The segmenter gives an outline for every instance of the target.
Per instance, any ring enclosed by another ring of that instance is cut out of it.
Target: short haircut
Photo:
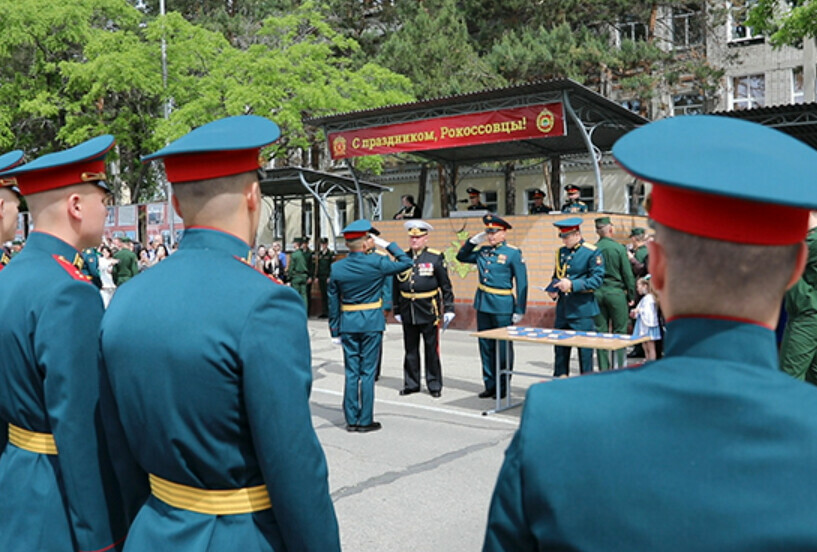
[[[753,301],[766,301],[779,305],[797,260],[800,244],[784,246],[750,245],[703,238],[675,230],[660,224],[656,224],[656,239],[664,249],[666,257],[666,270],[672,279],[672,289],[665,290],[677,300],[683,301],[690,306],[709,307],[703,312],[711,312],[713,308],[728,306],[732,311],[736,306]]]
[[[190,202],[199,202],[224,193],[232,193],[241,192],[246,185],[258,178],[256,172],[253,171],[224,177],[200,181],[196,181],[173,184],[173,190],[178,199],[181,203]]]
[[[364,246],[365,241],[369,238],[366,236],[361,237],[353,239],[347,239],[346,244],[349,250],[356,251],[361,250]]]

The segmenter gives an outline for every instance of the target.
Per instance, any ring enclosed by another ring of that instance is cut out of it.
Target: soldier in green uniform
[[[630,234],[631,247],[628,251],[628,257],[632,266],[633,275],[637,278],[642,277],[649,273],[647,264],[648,254],[646,230],[642,227],[633,227]]]
[[[0,271],[11,261],[10,251],[6,250],[5,243],[12,240],[16,229],[20,203],[20,196],[19,189],[15,186],[16,180],[12,178],[4,179],[0,178]],[[22,150],[16,150],[0,156],[0,172],[9,170],[23,162],[23,154]],[[5,434],[0,428],[0,451],[2,451]]]
[[[604,278],[600,287],[595,290],[595,296],[600,312],[595,318],[596,329],[600,332],[626,334],[629,321],[629,308],[635,297],[635,281],[625,247],[613,239],[614,226],[609,216],[595,218],[595,224],[599,239],[595,245],[601,253],[604,260]],[[610,351],[598,350],[598,364],[601,371],[609,370],[610,365]],[[624,365],[624,349],[616,352],[618,368]]]
[[[477,327],[479,331],[503,327],[518,323],[524,316],[526,309],[528,286],[526,265],[521,251],[516,247],[505,243],[506,231],[512,227],[507,221],[495,215],[489,214],[482,217],[486,229],[467,240],[456,255],[458,261],[477,265],[479,282],[474,300],[474,307],[477,312]],[[499,353],[499,370],[513,370],[513,348],[511,342],[498,348],[496,340],[479,338],[479,343],[483,380],[485,390],[478,394],[480,398],[495,398],[498,392],[501,398],[506,396],[507,390],[496,372],[496,357]],[[516,294],[514,297],[514,282],[516,286]]]
[[[580,227],[582,220],[579,216],[554,222],[564,245],[556,253],[556,260],[552,283],[548,288],[551,298],[557,301],[556,311],[555,328],[568,330],[595,331],[595,317],[600,312],[593,293],[602,284],[605,272],[604,261],[600,251],[595,246],[584,241]],[[565,377],[569,375],[569,364],[571,348],[564,346],[555,346],[554,377]],[[593,371],[592,349],[578,348],[580,373],[588,373]]]
[[[320,318],[328,318],[328,298],[327,293],[329,276],[331,271],[331,264],[333,263],[335,255],[328,245],[328,238],[324,237],[320,241],[320,248],[316,255],[317,259],[315,276],[318,282],[321,296],[321,313]]]
[[[811,211],[809,222],[809,229],[806,240],[808,248],[808,259],[803,275],[785,295],[785,305],[787,320],[780,348],[780,365],[782,370],[796,378],[817,385],[817,212]]]
[[[699,115],[661,119],[628,132],[613,145],[613,157],[628,173],[653,184],[649,215],[655,225],[655,240],[650,242],[651,280],[668,320],[665,356],[642,367],[532,385],[528,392],[519,428],[506,453],[491,504],[483,552],[573,551],[592,552],[623,551],[697,552],[817,550],[817,480],[809,471],[817,462],[817,388],[797,381],[779,371],[775,328],[785,290],[798,280],[807,258],[806,238],[809,210],[817,209],[817,151],[794,137],[765,126],[730,117]]]
[[[580,192],[579,188],[573,185],[566,185],[564,189],[566,193],[567,199],[566,203],[562,205],[561,209],[562,213],[583,213],[588,211],[588,205],[580,200]]]
[[[374,389],[375,374],[381,351],[382,334],[385,328],[385,321],[383,313],[383,291],[388,277],[406,270],[412,266],[412,261],[395,242],[390,243],[378,236],[379,232],[366,219],[353,222],[343,229],[343,234],[350,252],[348,256],[334,263],[331,268],[328,291],[329,303],[329,328],[333,343],[343,346],[344,355],[345,381],[343,405],[347,431],[364,433],[379,430],[382,425],[373,419]],[[394,256],[394,261],[385,255],[369,254],[372,244],[384,248]]]
[[[429,223],[418,219],[403,223],[409,235],[410,248],[406,252],[413,260],[413,268],[395,276],[393,294],[395,306],[395,319],[402,324],[404,339],[404,383],[399,395],[406,395],[419,392],[421,382],[420,339],[423,338],[427,389],[432,397],[440,398],[442,389],[442,373],[439,350],[440,325],[447,326],[454,318],[454,296],[444,256],[441,252],[427,247],[428,232],[433,229]]]
[[[131,241],[127,236],[114,238],[114,244],[117,248],[113,256],[118,262],[113,268],[113,278],[117,288],[128,281],[139,273],[138,259],[130,247]]]
[[[312,283],[312,273],[307,255],[302,245],[307,238],[299,237],[294,240],[297,248],[292,252],[288,266],[289,281],[291,285],[303,299],[305,309],[308,309],[308,297],[311,281]]]

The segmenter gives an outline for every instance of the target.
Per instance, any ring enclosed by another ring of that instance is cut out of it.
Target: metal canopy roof
[[[443,164],[469,164],[516,159],[537,158],[588,152],[588,136],[591,141],[597,158],[599,151],[609,151],[618,138],[635,127],[646,124],[648,120],[570,79],[554,79],[510,87],[452,96],[304,120],[306,124],[324,128],[327,133],[448,116],[559,101],[565,104],[567,134],[562,136],[412,152],[417,155]]]
[[[806,104],[795,104],[731,111],[720,111],[711,113],[715,115],[736,118],[758,123],[784,132],[817,149],[817,103],[808,103]]]
[[[392,188],[371,182],[358,180],[354,178],[300,167],[285,167],[266,170],[266,176],[260,183],[263,195],[288,199],[317,194],[323,197],[346,195],[355,195],[359,192],[365,196],[378,194],[392,191]]]
[[[353,172],[351,177],[299,167],[285,167],[265,170],[266,176],[260,183],[261,191],[263,195],[272,197],[275,203],[281,203],[291,199],[299,199],[305,196],[312,196],[325,215],[329,223],[334,241],[341,230],[335,227],[334,217],[329,213],[327,198],[335,196],[355,195],[361,217],[366,213],[365,205],[369,206],[373,218],[380,218],[382,211],[382,193],[391,192],[392,188],[374,183],[359,180]]]

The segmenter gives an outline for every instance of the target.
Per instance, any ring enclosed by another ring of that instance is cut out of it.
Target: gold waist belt
[[[378,309],[382,308],[383,303],[382,298],[376,302],[359,304],[341,304],[341,310],[345,312],[359,311],[368,310]]]
[[[513,293],[512,289],[505,289],[495,288],[484,285],[480,283],[478,286],[479,289],[487,293],[498,295],[512,295]]]
[[[46,433],[39,433],[24,429],[12,424],[8,424],[8,442],[20,448],[32,452],[41,454],[54,455],[58,454],[57,446],[52,434]]]
[[[243,514],[271,509],[271,502],[265,485],[243,488],[223,490],[211,490],[192,487],[168,481],[153,474],[149,474],[149,480],[152,494],[160,500],[173,507],[207,515],[228,515]]]
[[[437,296],[439,291],[439,288],[433,290],[425,292],[407,292],[401,291],[400,293],[402,297],[410,299],[420,299],[431,298]]]

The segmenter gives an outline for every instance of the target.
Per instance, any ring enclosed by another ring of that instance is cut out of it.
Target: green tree
[[[807,0],[788,0],[784,3],[774,0],[758,0],[751,9],[746,24],[756,33],[765,35],[772,45],[779,47],[786,45],[800,47],[804,40],[817,38],[817,4]]]
[[[404,2],[398,5],[401,16],[402,26],[391,34],[384,43],[377,58],[379,63],[409,78],[414,85],[414,91],[419,98],[426,98],[465,93],[504,85],[505,81],[494,72],[478,55],[471,43],[464,20],[455,0],[428,0],[424,2]]]
[[[65,131],[65,124],[76,96],[68,86],[68,81],[63,71],[63,63],[83,58],[83,46],[100,30],[123,32],[137,27],[141,17],[137,10],[118,0],[93,0],[54,3],[46,0],[0,0],[0,120],[0,149],[20,148],[37,156],[76,143],[76,137]],[[89,100],[88,110],[97,109],[96,97]]]

